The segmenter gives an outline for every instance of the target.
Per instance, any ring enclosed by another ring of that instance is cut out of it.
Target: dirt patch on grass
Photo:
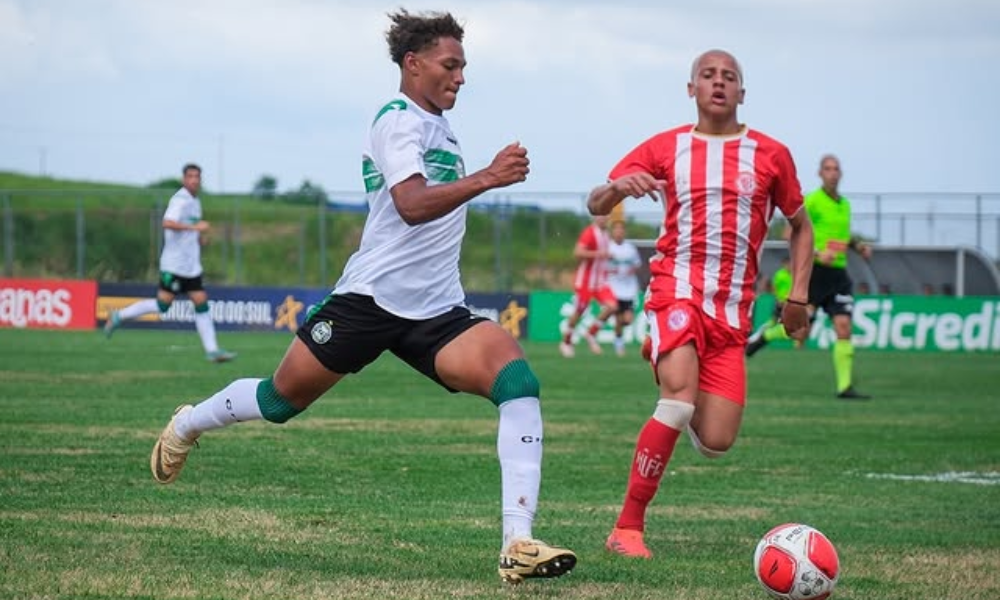
[[[124,530],[171,528],[218,537],[259,538],[266,541],[302,543],[317,542],[340,544],[364,544],[363,539],[330,523],[313,524],[283,519],[267,511],[233,508],[229,509],[209,509],[180,514],[150,513],[114,513],[35,511],[0,511],[0,519],[10,519],[90,525],[107,525],[124,528],[122,534],[127,537],[131,534]]]
[[[912,586],[916,585],[924,589],[926,598],[961,598],[965,600],[994,600],[1000,596],[1000,549],[995,548],[953,551],[940,550],[935,552],[924,550],[902,554],[874,553],[848,547],[840,551],[845,557],[864,556],[864,560],[851,561],[848,557],[845,569],[852,577],[869,577],[884,581],[892,581]]]
[[[160,429],[144,429],[138,428],[86,425],[55,424],[19,425],[20,431],[43,434],[55,435],[67,438],[104,439],[116,438],[123,439],[141,439],[154,440],[160,434]],[[46,454],[57,451],[58,449],[40,448],[36,449],[25,449],[27,454]],[[92,451],[84,449],[67,449],[67,452],[76,452],[80,454],[98,453],[98,451]]]

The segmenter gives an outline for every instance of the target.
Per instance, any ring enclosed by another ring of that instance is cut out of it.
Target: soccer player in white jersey
[[[177,295],[186,294],[194,305],[196,327],[208,360],[215,362],[226,362],[235,358],[237,354],[222,349],[218,346],[214,324],[211,317],[208,296],[202,281],[201,246],[206,243],[210,224],[202,218],[202,208],[198,195],[201,183],[201,169],[197,164],[188,163],[182,169],[182,186],[171,198],[163,216],[164,242],[159,264],[160,276],[156,299],[141,300],[122,309],[110,313],[104,327],[105,334],[109,339],[123,322],[149,314],[166,313]]]
[[[650,360],[660,395],[655,410],[638,435],[622,510],[606,544],[608,550],[628,556],[648,558],[651,554],[643,539],[646,509],[657,490],[681,432],[686,429],[696,450],[708,458],[720,457],[734,444],[741,424],[746,395],[744,348],[749,334],[759,256],[775,207],[787,217],[792,231],[789,240],[793,285],[781,318],[790,336],[801,340],[807,333],[809,321],[806,306],[812,262],[813,236],[791,154],[783,144],[739,122],[736,109],[744,100],[743,73],[737,60],[727,52],[712,49],[695,58],[687,88],[697,107],[698,123],[683,125],[651,137],[627,154],[610,172],[609,182],[593,189],[587,203],[592,214],[608,214],[623,198],[649,196],[662,202],[664,221],[651,264],[645,307],[650,327]]]
[[[467,202],[484,192],[524,181],[530,169],[526,149],[516,142],[503,147],[487,167],[466,176],[460,146],[443,113],[453,108],[464,79],[463,29],[449,13],[412,14],[402,10],[389,15],[392,23],[386,35],[391,58],[400,68],[400,91],[375,114],[362,158],[364,183],[370,210],[358,251],[350,258],[339,281],[324,302],[311,311],[272,377],[239,379],[195,406],[181,405],[157,441],[151,456],[151,470],[158,483],[174,482],[197,439],[207,431],[244,421],[261,419],[280,424],[300,413],[349,373],[357,373],[387,350],[449,391],[470,393],[489,399],[499,410],[497,448],[501,470],[502,534],[499,575],[513,584],[527,578],[560,576],[575,567],[575,553],[534,539],[532,528],[539,493],[543,434],[538,381],[517,341],[498,324],[469,312],[459,277],[459,256],[465,229]]]
[[[635,245],[625,239],[626,227],[622,220],[612,221],[610,240],[608,247],[609,254],[608,265],[608,283],[617,300],[614,329],[615,334],[614,347],[618,356],[625,356],[625,344],[623,335],[625,327],[631,325],[634,319],[634,306],[639,290],[638,272],[641,266],[641,258]]]

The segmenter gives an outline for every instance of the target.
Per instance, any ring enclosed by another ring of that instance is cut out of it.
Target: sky
[[[734,53],[744,68],[746,99],[738,114],[743,122],[784,142],[792,150],[804,188],[816,187],[818,157],[832,151],[843,160],[843,189],[864,192],[997,192],[1000,157],[1000,1],[992,0],[614,0],[384,2],[369,0],[0,0],[0,169],[81,180],[142,184],[177,175],[186,161],[202,164],[205,188],[217,192],[248,191],[264,173],[277,178],[279,190],[296,188],[306,179],[331,191],[361,191],[360,150],[373,115],[398,90],[399,68],[390,61],[384,39],[390,10],[448,10],[465,26],[466,84],[448,118],[462,145],[468,172],[485,167],[499,149],[515,139],[528,148],[532,171],[517,192],[586,192],[604,180],[616,160],[654,133],[695,120],[695,106],[685,93],[692,60],[705,49],[722,48]]]

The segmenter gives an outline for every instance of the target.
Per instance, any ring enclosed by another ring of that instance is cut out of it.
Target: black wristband
[[[808,302],[793,300],[789,298],[785,302],[789,304],[797,305],[802,306],[808,306]]]

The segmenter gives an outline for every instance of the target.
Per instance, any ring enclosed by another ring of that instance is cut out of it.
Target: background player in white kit
[[[618,356],[625,356],[625,345],[623,334],[625,327],[631,325],[634,319],[634,305],[639,292],[638,272],[641,267],[641,258],[635,245],[626,240],[626,227],[624,221],[616,220],[611,223],[611,239],[608,246],[610,256],[608,260],[608,283],[614,293],[617,300],[614,329],[615,335],[614,347]]]
[[[499,408],[497,448],[501,468],[502,532],[499,575],[512,584],[531,577],[556,577],[570,571],[577,561],[574,552],[533,539],[532,528],[540,484],[543,434],[538,381],[516,340],[495,322],[473,315],[466,306],[458,270],[468,201],[486,191],[524,181],[530,168],[526,149],[515,142],[502,149],[488,167],[466,176],[459,143],[443,113],[453,107],[464,79],[463,29],[449,13],[418,15],[402,10],[389,15],[393,23],[386,35],[392,60],[400,67],[400,90],[374,117],[361,161],[369,212],[358,251],[349,260],[332,293],[309,314],[272,377],[239,379],[197,406],[182,405],[156,442],[150,459],[153,476],[160,484],[175,481],[196,441],[202,433],[243,421],[262,419],[280,424],[298,415],[349,373],[357,373],[387,350],[451,392],[462,391],[487,398]],[[437,548],[433,559],[439,561],[462,549]]]
[[[215,362],[225,362],[235,358],[236,354],[219,348],[209,306],[208,297],[202,282],[201,246],[207,243],[207,234],[211,225],[202,218],[202,208],[198,195],[201,183],[201,167],[190,162],[182,168],[182,186],[171,198],[163,217],[164,241],[159,267],[160,271],[159,286],[156,299],[141,300],[119,311],[113,311],[109,315],[104,328],[106,336],[110,338],[124,321],[155,313],[166,313],[177,295],[186,294],[194,304],[195,324],[208,360]]]

